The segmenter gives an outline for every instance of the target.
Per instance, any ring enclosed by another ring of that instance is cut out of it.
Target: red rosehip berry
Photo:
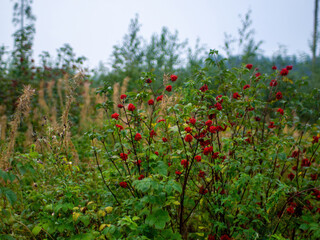
[[[157,136],[156,132],[153,130],[151,130],[150,133],[150,137],[153,138],[155,136]]]
[[[138,180],[141,180],[145,178],[145,177],[142,173],[138,178]]]
[[[195,159],[197,162],[201,162],[201,157],[202,156],[198,155],[196,157],[195,155]]]
[[[120,158],[125,161],[128,159],[128,154],[124,153],[120,153]]]
[[[116,124],[116,127],[119,128],[120,131],[124,129],[124,127],[122,125]]]
[[[213,123],[212,120],[208,120],[205,122],[206,126],[210,127],[212,124]]]
[[[275,80],[271,80],[270,84],[268,84],[272,87],[278,86],[277,85],[277,81]]]
[[[255,77],[258,79],[260,79],[261,75],[261,73],[259,72],[255,74]]]
[[[128,185],[127,182],[120,182],[119,185],[123,188],[127,188]]]
[[[276,99],[279,100],[283,98],[283,96],[281,92],[280,91],[276,93]]]
[[[288,70],[292,70],[293,66],[291,65],[287,65],[289,66],[286,66],[287,71]]]
[[[203,187],[202,185],[199,190],[199,194],[204,195],[209,191]]]
[[[135,141],[138,141],[142,139],[142,137],[140,133],[137,133],[135,136]]]
[[[178,77],[175,75],[171,75],[170,77],[172,82],[176,81]]]
[[[253,66],[252,64],[247,64],[246,67],[247,69],[251,70]]]
[[[280,75],[283,76],[289,75],[287,74],[289,73],[288,69],[284,68],[280,71]]]
[[[217,110],[221,111],[222,110],[222,106],[220,102],[216,102],[218,103],[214,104],[214,106]]]
[[[186,127],[185,130],[185,131],[189,133],[193,130],[189,127]]]
[[[120,99],[126,99],[127,97],[127,95],[126,94],[122,94],[120,97]]]
[[[166,91],[171,92],[172,91],[172,87],[173,86],[169,85],[166,87]]]
[[[291,206],[286,209],[286,210],[288,214],[293,214],[295,212],[294,207]]]
[[[200,170],[198,176],[198,177],[203,178],[205,177],[206,173],[204,171]]]
[[[202,86],[199,90],[202,92],[206,92],[208,90],[208,86],[206,84]]]
[[[247,84],[243,87],[243,90],[250,88],[250,86],[251,85]]]
[[[159,95],[161,96],[158,96],[156,100],[158,101],[156,102],[162,101],[163,97],[163,95]]]
[[[184,167],[184,168],[188,168],[186,167],[190,164],[189,163],[186,159],[182,159],[184,160],[181,160],[181,165],[185,166]]]
[[[273,121],[272,120],[269,124],[268,128],[270,128],[271,129],[277,127],[275,126]]]
[[[278,108],[277,112],[279,112],[282,116],[284,114],[284,110],[282,108]]]
[[[183,139],[187,142],[191,142],[193,139],[192,135],[188,134],[189,135],[185,135],[187,136]]]
[[[130,103],[128,106],[128,110],[130,111],[134,111],[136,107],[132,104]]]
[[[288,177],[291,181],[294,179],[295,175],[296,174],[290,173],[289,172]]]
[[[117,113],[115,113],[111,115],[112,118],[118,120],[119,114]]]
[[[233,97],[234,99],[238,99],[241,98],[240,94],[238,92],[234,92],[236,93],[233,93]]]
[[[196,121],[196,119],[194,118],[190,118],[189,121],[190,124],[195,125]]]

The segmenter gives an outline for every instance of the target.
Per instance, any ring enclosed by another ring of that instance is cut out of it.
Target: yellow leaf
[[[89,206],[89,205],[94,203],[95,202],[91,201],[89,202],[88,202],[87,206]]]
[[[204,235],[204,233],[196,233],[197,235],[203,237]]]
[[[290,79],[286,77],[283,77],[283,81],[285,82],[289,82],[289,83],[293,84],[293,81]]]
[[[176,205],[180,205],[180,202],[178,201],[174,201],[173,204]]]
[[[77,220],[81,215],[81,213],[75,212],[73,212],[73,220],[76,221],[77,221]]]
[[[102,210],[99,210],[98,213],[99,218],[100,217],[104,217],[106,214],[106,212]]]
[[[109,215],[113,210],[113,207],[109,206],[110,207],[106,207],[105,210]]]
[[[110,227],[110,224],[102,224],[101,226],[100,224],[99,231],[101,231],[106,227]]]

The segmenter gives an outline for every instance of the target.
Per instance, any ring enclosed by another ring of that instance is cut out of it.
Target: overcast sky
[[[36,34],[34,44],[34,52],[36,56],[43,51],[47,51],[54,55],[57,49],[65,43],[70,43],[78,56],[83,55],[89,59],[89,65],[93,67],[97,66],[100,60],[107,64],[114,45],[121,42],[123,35],[127,32],[130,21],[138,12],[141,25],[141,35],[148,40],[154,32],[160,33],[162,26],[167,26],[171,32],[178,30],[181,41],[188,38],[190,45],[194,45],[195,41],[199,36],[201,43],[206,44],[208,49],[213,48],[222,51],[225,32],[237,36],[237,30],[241,25],[238,14],[244,15],[251,8],[253,25],[256,31],[255,39],[264,41],[262,48],[265,54],[270,56],[279,49],[279,44],[285,45],[288,50],[288,54],[310,53],[308,42],[311,38],[313,26],[313,6],[315,0],[174,0],[48,0],[34,0],[33,11],[37,18],[36,23]],[[12,23],[12,13],[13,1],[7,0],[0,0],[0,45],[5,45],[12,49],[13,38],[12,34],[15,30]]]

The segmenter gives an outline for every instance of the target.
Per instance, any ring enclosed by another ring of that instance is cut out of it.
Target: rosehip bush
[[[304,111],[305,100],[312,99],[311,95],[304,94],[303,100],[299,94],[300,81],[287,80],[293,67],[278,71],[275,67],[272,75],[258,73],[253,64],[245,64],[240,68],[227,69],[223,61],[217,55],[217,51],[211,50],[206,67],[197,71],[191,80],[183,80],[174,75],[164,76],[162,88],[158,89],[154,85],[158,80],[150,73],[144,73],[139,82],[140,91],[126,93],[126,98],[121,98],[116,102],[103,105],[109,116],[101,132],[94,131],[88,134],[93,142],[92,150],[108,191],[113,195],[115,220],[102,232],[110,239],[301,239],[316,239],[320,238],[319,137],[319,126],[310,124],[307,115],[301,120],[296,111]],[[177,88],[174,81],[184,81],[184,88]],[[115,114],[112,109],[119,104],[123,106]],[[207,73],[213,69],[217,73],[213,76]],[[107,87],[100,92],[108,94]]]

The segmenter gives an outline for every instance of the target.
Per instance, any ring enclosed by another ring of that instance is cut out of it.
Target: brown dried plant
[[[123,94],[125,94],[128,88],[128,86],[130,79],[131,78],[128,77],[124,78],[123,83],[122,81],[121,89],[120,93]]]
[[[17,106],[14,115],[14,117],[10,124],[11,127],[10,132],[10,136],[8,145],[6,151],[4,155],[1,159],[0,165],[2,169],[7,169],[9,166],[9,160],[14,150],[14,148],[16,137],[18,132],[18,128],[20,124],[22,117],[29,115],[31,98],[34,94],[36,90],[32,89],[30,85],[26,85],[28,86],[24,86],[23,93],[18,99],[16,104]]]
[[[114,112],[118,112],[118,108],[117,105],[120,98],[120,85],[117,81],[113,86],[113,91],[112,100],[114,104]]]
[[[64,111],[62,115],[62,124],[60,130],[60,136],[63,136],[63,145],[65,149],[65,153],[66,151],[67,153],[69,148],[73,157],[75,165],[76,163],[77,165],[79,161],[79,157],[74,145],[71,139],[70,125],[68,119],[69,113],[71,106],[72,102],[74,101],[74,97],[75,91],[79,84],[85,77],[85,73],[81,71],[75,75],[70,81],[66,81],[66,94],[67,102]]]
[[[104,110],[101,108],[99,109],[97,109],[95,121],[98,126],[101,127],[102,127],[103,123],[104,114]],[[102,96],[98,94],[96,94],[95,97],[95,103],[97,104],[101,104],[107,100],[108,99],[104,96]],[[94,94],[96,90],[94,89],[92,89],[93,94]]]
[[[90,92],[90,82],[86,81],[84,83],[83,90],[83,94],[82,94],[84,101],[84,103],[81,109],[80,116],[80,126],[79,130],[82,128],[86,128],[90,123],[91,122],[89,116],[89,112],[91,99]]]
[[[56,125],[57,123],[57,115],[56,106],[57,108],[56,100],[53,95],[53,89],[56,82],[55,80],[52,80],[47,83],[47,91],[50,101],[51,104],[50,109],[50,119],[53,125]]]
[[[40,82],[38,93],[38,101],[39,105],[47,115],[48,111],[49,113],[49,108],[45,100],[45,83],[43,80],[41,81]]]
[[[60,108],[63,109],[64,109],[64,105],[63,103],[64,101],[62,93],[63,84],[64,80],[63,79],[59,79],[57,82],[57,91],[59,98]]]
[[[168,74],[164,74],[163,77],[163,86],[166,87],[167,86],[170,79],[170,75]]]
[[[66,160],[70,161],[68,156],[71,152],[73,164],[79,164],[79,157],[76,149],[72,141],[71,136],[69,116],[72,104],[75,99],[76,89],[78,88],[79,84],[84,78],[84,72],[80,72],[71,79],[66,79],[66,75],[63,80],[59,80],[57,85],[58,89],[58,94],[60,99],[66,99],[60,121],[55,125],[48,119],[44,115],[42,125],[44,130],[41,136],[39,135],[36,142],[36,150],[44,154],[48,153],[55,155],[58,159],[60,155],[65,155]],[[62,91],[62,87],[62,86],[66,88]],[[65,93],[64,97],[61,92]]]
[[[0,117],[1,115],[0,120],[0,140],[5,140],[6,136],[7,122],[7,116],[5,114],[6,107],[3,105],[1,105],[0,108]]]

